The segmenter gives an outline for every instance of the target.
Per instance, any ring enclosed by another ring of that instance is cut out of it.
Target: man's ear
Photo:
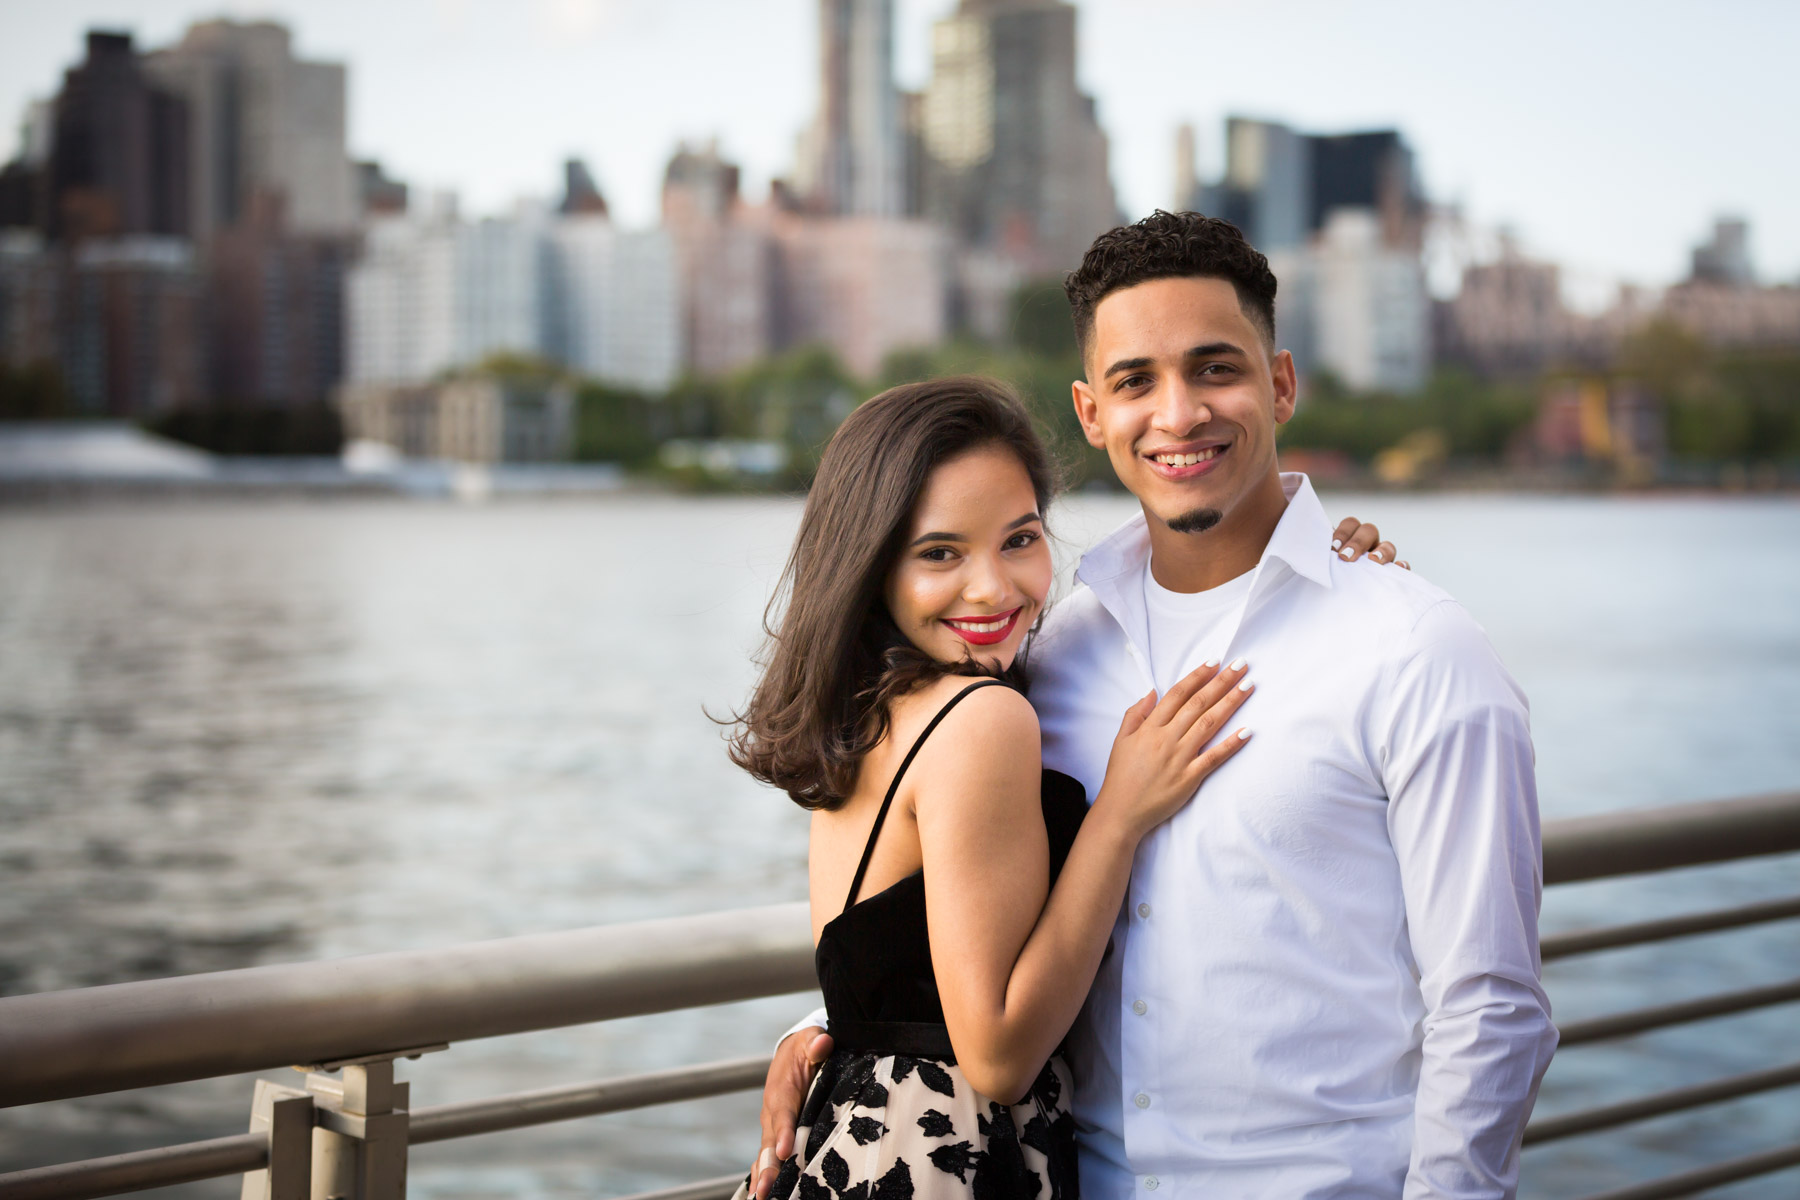
[[[1090,386],[1084,380],[1074,380],[1071,386],[1073,403],[1076,415],[1089,445],[1095,448],[1105,450],[1105,443],[1098,419],[1098,402]]]
[[[1295,413],[1297,401],[1297,374],[1291,353],[1285,349],[1276,353],[1271,363],[1271,370],[1274,394],[1274,418],[1277,425],[1287,423]]]

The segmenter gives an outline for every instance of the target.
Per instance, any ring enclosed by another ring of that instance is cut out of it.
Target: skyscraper
[[[905,191],[900,95],[895,85],[893,66],[893,0],[820,0],[820,102],[814,122],[802,137],[796,183],[809,209],[825,215],[901,216]]]
[[[751,220],[739,195],[740,168],[720,157],[716,143],[699,146],[682,145],[666,167],[662,195],[662,223],[672,240],[680,270],[683,337],[690,368],[702,375],[721,375],[766,356],[774,346],[774,243],[764,221]]]
[[[1200,193],[1197,159],[1197,141],[1195,131],[1191,124],[1184,123],[1177,128],[1175,143],[1173,199],[1170,210],[1178,212],[1193,210],[1199,207]]]
[[[1260,250],[1274,252],[1301,246],[1323,230],[1336,209],[1362,209],[1377,213],[1384,244],[1417,250],[1422,242],[1424,208],[1411,152],[1397,131],[1383,130],[1334,135],[1303,134],[1284,124],[1233,116],[1226,121],[1226,174],[1217,186],[1206,190],[1202,210],[1236,223]]]
[[[287,230],[301,234],[351,233],[359,216],[354,171],[346,146],[346,73],[342,63],[300,61],[293,56],[288,29],[275,23],[215,20],[192,24],[179,44],[144,56],[144,70],[163,87],[185,98],[189,117],[189,232],[198,240],[247,218],[257,195],[279,196]]]
[[[144,234],[179,235],[189,232],[186,178],[188,155],[187,110],[181,99],[146,75],[128,33],[89,32],[86,61],[67,71],[52,112],[48,161],[47,211],[40,213],[52,238]]]
[[[965,245],[996,250],[1033,272],[1068,270],[1076,264],[1094,236],[1117,222],[1117,206],[1108,172],[1108,143],[1097,122],[1093,99],[1081,93],[1076,81],[1076,10],[1063,0],[962,0],[956,12],[934,26],[933,73],[924,101],[925,181],[922,191],[925,213],[951,228]]]

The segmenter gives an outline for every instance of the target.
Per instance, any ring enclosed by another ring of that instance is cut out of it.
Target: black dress
[[[795,1156],[784,1163],[771,1195],[776,1200],[897,1200],[976,1196],[984,1200],[1073,1200],[1078,1194],[1074,1123],[1069,1111],[1071,1080],[1060,1052],[1049,1059],[1024,1099],[1008,1107],[976,1093],[955,1063],[934,974],[928,939],[923,871],[917,872],[874,895],[854,903],[903,773],[943,716],[974,689],[1005,684],[983,679],[960,692],[936,715],[908,752],[880,807],[842,913],[822,929],[814,958],[836,1048],[816,1078],[800,1113]],[[1043,772],[1042,810],[1049,838],[1051,882],[1064,864],[1086,810],[1083,787],[1065,774]]]

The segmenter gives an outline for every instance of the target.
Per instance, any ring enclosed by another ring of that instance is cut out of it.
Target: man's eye
[[[1120,381],[1119,386],[1120,390],[1131,390],[1148,384],[1150,380],[1148,376],[1140,374],[1135,374],[1126,377]]]

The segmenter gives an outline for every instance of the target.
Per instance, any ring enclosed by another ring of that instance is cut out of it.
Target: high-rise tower
[[[1080,91],[1076,79],[1076,10],[1063,0],[963,0],[955,13],[937,23],[933,38],[934,72],[923,102],[927,177],[923,190],[926,213],[954,229],[966,244],[990,248],[1036,272],[1073,269],[1093,237],[1117,222],[1117,207],[1108,173],[1108,143],[1097,122],[1093,99]]]
[[[286,229],[299,233],[342,234],[354,230],[358,214],[354,170],[346,148],[346,70],[340,63],[302,61],[293,57],[289,30],[278,23],[214,20],[193,24],[178,44],[144,56],[144,70],[163,87],[185,98],[189,115],[191,232],[198,240],[248,219],[257,204],[278,203]]]
[[[814,122],[802,138],[797,184],[809,208],[827,215],[901,216],[905,188],[900,96],[895,84],[893,65],[893,0],[820,0],[820,102]]]

